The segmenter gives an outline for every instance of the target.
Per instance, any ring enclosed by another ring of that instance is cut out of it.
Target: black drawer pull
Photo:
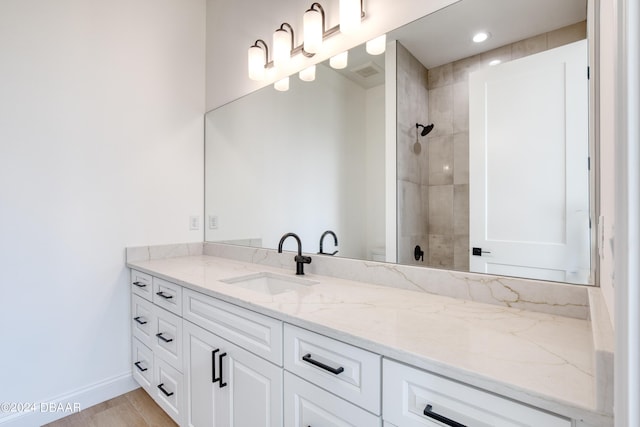
[[[173,298],[173,295],[169,295],[164,293],[164,291],[160,291],[155,294],[165,299],[169,299]]]
[[[134,318],[135,321],[141,325],[143,325],[147,323],[147,321],[140,320],[141,318],[141,316],[138,316]]]
[[[222,388],[228,385],[223,379],[223,359],[228,353],[223,353],[218,356],[218,360],[219,370],[220,374],[218,378],[215,377],[215,354],[220,350],[219,349],[212,351],[212,382],[214,383],[219,382],[219,388]]]
[[[432,409],[432,405],[428,404],[425,408],[423,414],[428,417],[436,420],[449,426],[454,427],[466,427],[465,425],[452,420],[439,414],[435,413]]]
[[[173,339],[168,339],[164,337],[162,331],[161,333],[157,333],[156,336],[157,337],[164,341],[164,342],[168,343],[173,341]]]
[[[311,354],[307,354],[301,358],[304,360],[304,361],[337,375],[343,372],[344,368],[343,367],[333,368],[318,361],[314,360],[311,358]]]
[[[142,372],[146,371],[147,370],[149,369],[147,368],[142,368],[140,365],[141,362],[139,361],[137,362],[135,362],[134,365]]]
[[[164,383],[160,384],[157,387],[168,397],[172,396],[175,393],[171,392],[167,392],[164,388]]]
[[[143,288],[147,286],[147,285],[138,281],[134,282],[133,281],[133,285],[138,286],[136,287]]]

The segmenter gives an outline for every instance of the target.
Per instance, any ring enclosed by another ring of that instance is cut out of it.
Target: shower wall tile
[[[555,30],[547,33],[547,48],[550,49],[568,44],[577,41],[585,39],[587,36],[587,29],[586,20],[578,23]]]
[[[464,80],[464,82],[453,84],[453,133],[465,132],[469,132],[469,93],[468,82]]]
[[[453,89],[451,85],[433,89],[429,93],[428,105],[430,121],[434,123],[435,127],[429,135],[431,138],[439,136],[443,136],[451,134],[453,130]]]
[[[415,138],[415,122],[412,127],[398,125],[397,146],[396,150],[397,156],[397,179],[420,184],[422,180],[422,175],[421,166],[422,162],[420,156],[424,154],[416,155],[414,150]],[[422,142],[420,148],[424,151],[426,143]]]
[[[453,268],[456,270],[465,271],[469,270],[470,261],[469,258],[470,254],[469,235],[454,235],[454,264]]]
[[[453,69],[452,62],[441,66],[432,68],[428,72],[428,86],[427,86],[429,90],[448,85],[452,84],[453,80]]]
[[[453,84],[458,83],[467,82],[468,74],[480,68],[482,61],[482,55],[474,55],[476,56],[469,57],[453,62]]]
[[[469,184],[469,135],[467,131],[463,133],[458,133],[453,135],[453,169],[454,173],[453,180],[454,184]]]
[[[540,35],[529,38],[512,44],[512,60],[518,59],[527,56],[547,50],[547,33],[545,33]]]
[[[430,138],[428,144],[428,184],[431,186],[453,184],[453,135]]]
[[[420,185],[412,182],[400,180],[398,183],[398,207],[401,212],[409,213],[398,218],[398,226],[399,234],[403,236],[410,236],[426,234],[424,228],[424,222],[420,214],[422,206],[422,190]]]
[[[431,186],[429,189],[429,207],[428,234],[448,235],[453,233],[453,185],[443,185],[441,186]]]
[[[453,194],[453,234],[460,235],[469,234],[469,185],[454,185]]]
[[[429,246],[431,249],[429,252],[429,265],[433,267],[452,269],[454,264],[454,250],[453,235],[437,235],[429,234]]]

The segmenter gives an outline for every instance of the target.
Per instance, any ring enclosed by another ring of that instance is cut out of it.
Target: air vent
[[[383,71],[379,66],[372,62],[367,63],[362,65],[358,67],[351,69],[351,71],[359,76],[364,79],[366,79],[379,74]]]

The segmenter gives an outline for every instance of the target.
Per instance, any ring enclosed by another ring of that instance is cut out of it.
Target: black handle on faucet
[[[419,245],[416,245],[414,249],[414,257],[416,261],[424,261],[424,252]]]

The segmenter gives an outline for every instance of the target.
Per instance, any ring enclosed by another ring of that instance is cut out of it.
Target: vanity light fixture
[[[379,55],[385,52],[386,46],[386,33],[380,36],[366,42],[366,51],[371,55]]]
[[[363,16],[363,0],[340,0],[339,8],[340,24],[340,31],[344,34],[354,34],[359,28],[362,16]]]
[[[274,83],[274,88],[279,91],[283,92],[289,90],[289,77],[282,78],[284,79],[279,80]]]
[[[323,38],[325,31],[325,15],[323,7],[315,1],[305,13],[303,17],[303,24],[304,38],[303,47],[306,52],[315,54],[319,51],[322,45]]]
[[[334,56],[330,58],[330,66],[335,69],[343,69],[347,67],[348,63],[348,51],[345,51],[341,53]]]
[[[311,66],[299,72],[299,78],[303,81],[308,82],[315,81],[316,67],[315,65],[311,65]]]
[[[292,51],[294,50],[294,31],[290,24],[284,22],[273,34],[273,63],[276,68],[285,64],[290,60]]]
[[[264,79],[266,75],[266,69],[269,59],[268,46],[262,39],[258,39],[248,50],[248,70],[249,78],[253,80],[259,81]]]
[[[489,38],[490,34],[486,32],[479,32],[475,34],[472,39],[474,43],[481,43],[485,41]]]

